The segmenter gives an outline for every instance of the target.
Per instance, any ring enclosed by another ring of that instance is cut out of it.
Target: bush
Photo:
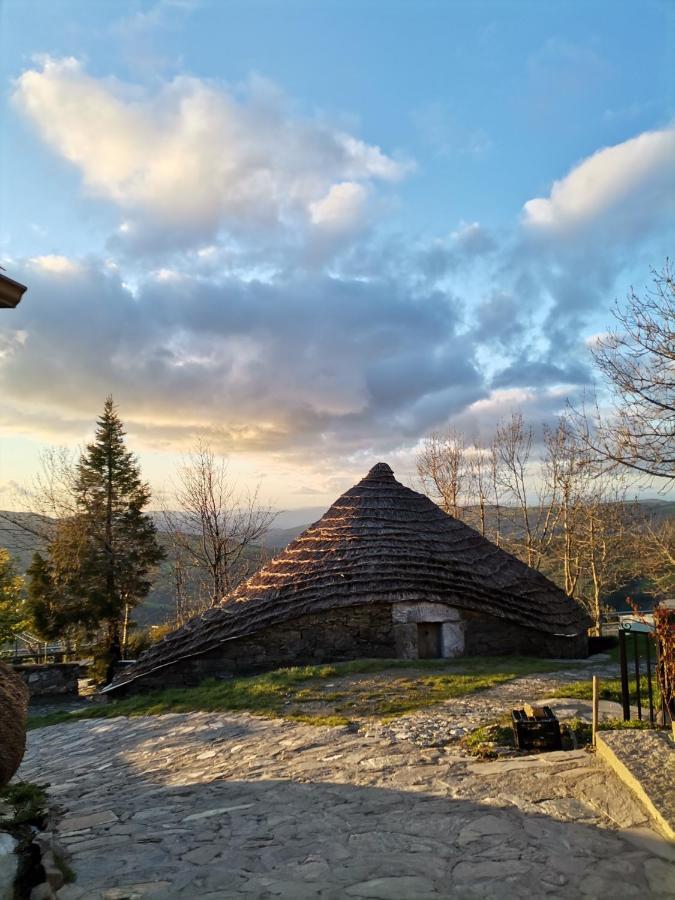
[[[168,625],[156,626],[136,630],[128,637],[125,658],[128,659],[137,659],[140,655],[154,644],[163,639],[164,636],[172,631],[174,627]]]

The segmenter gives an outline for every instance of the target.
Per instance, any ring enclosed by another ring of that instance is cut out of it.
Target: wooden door
[[[418,623],[418,658],[422,659],[435,658],[440,658],[442,655],[441,628],[441,623]]]

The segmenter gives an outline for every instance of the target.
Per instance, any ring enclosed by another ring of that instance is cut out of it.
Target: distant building
[[[427,497],[397,482],[389,465],[378,463],[359,483],[337,499],[325,515],[218,606],[193,619],[142,654],[105,689],[113,692],[198,682],[205,677],[257,671],[283,666],[368,657],[412,659],[487,654],[514,654],[574,658],[588,655],[587,629],[592,622],[579,604],[539,573],[443,511]]]
[[[6,276],[0,270],[0,308],[15,308],[20,301],[27,288],[27,287]]]

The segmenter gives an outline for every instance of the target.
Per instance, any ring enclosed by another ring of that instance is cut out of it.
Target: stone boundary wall
[[[13,666],[14,671],[19,675],[27,686],[31,697],[41,696],[78,694],[78,680],[81,674],[81,668],[79,663],[47,663],[45,664],[21,664]]]

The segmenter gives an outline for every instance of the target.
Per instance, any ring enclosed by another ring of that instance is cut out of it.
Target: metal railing
[[[92,645],[79,643],[76,647],[67,645],[64,641],[45,642],[29,632],[22,632],[15,635],[11,640],[0,646],[0,658],[14,664],[20,664],[32,661],[36,663],[61,662],[67,656],[85,656]]]
[[[653,626],[646,622],[640,622],[626,616],[621,623],[618,634],[623,720],[628,721],[632,718],[630,682],[628,658],[629,641],[632,647],[635,688],[634,695],[638,721],[643,721],[643,699],[646,699],[648,714],[649,724],[655,725],[657,712],[654,698],[658,684],[658,671],[660,662],[657,658],[653,660],[652,645]],[[646,698],[643,695],[642,678],[646,678]],[[664,702],[662,698],[664,720],[666,712]],[[644,661],[644,671],[640,665]]]

